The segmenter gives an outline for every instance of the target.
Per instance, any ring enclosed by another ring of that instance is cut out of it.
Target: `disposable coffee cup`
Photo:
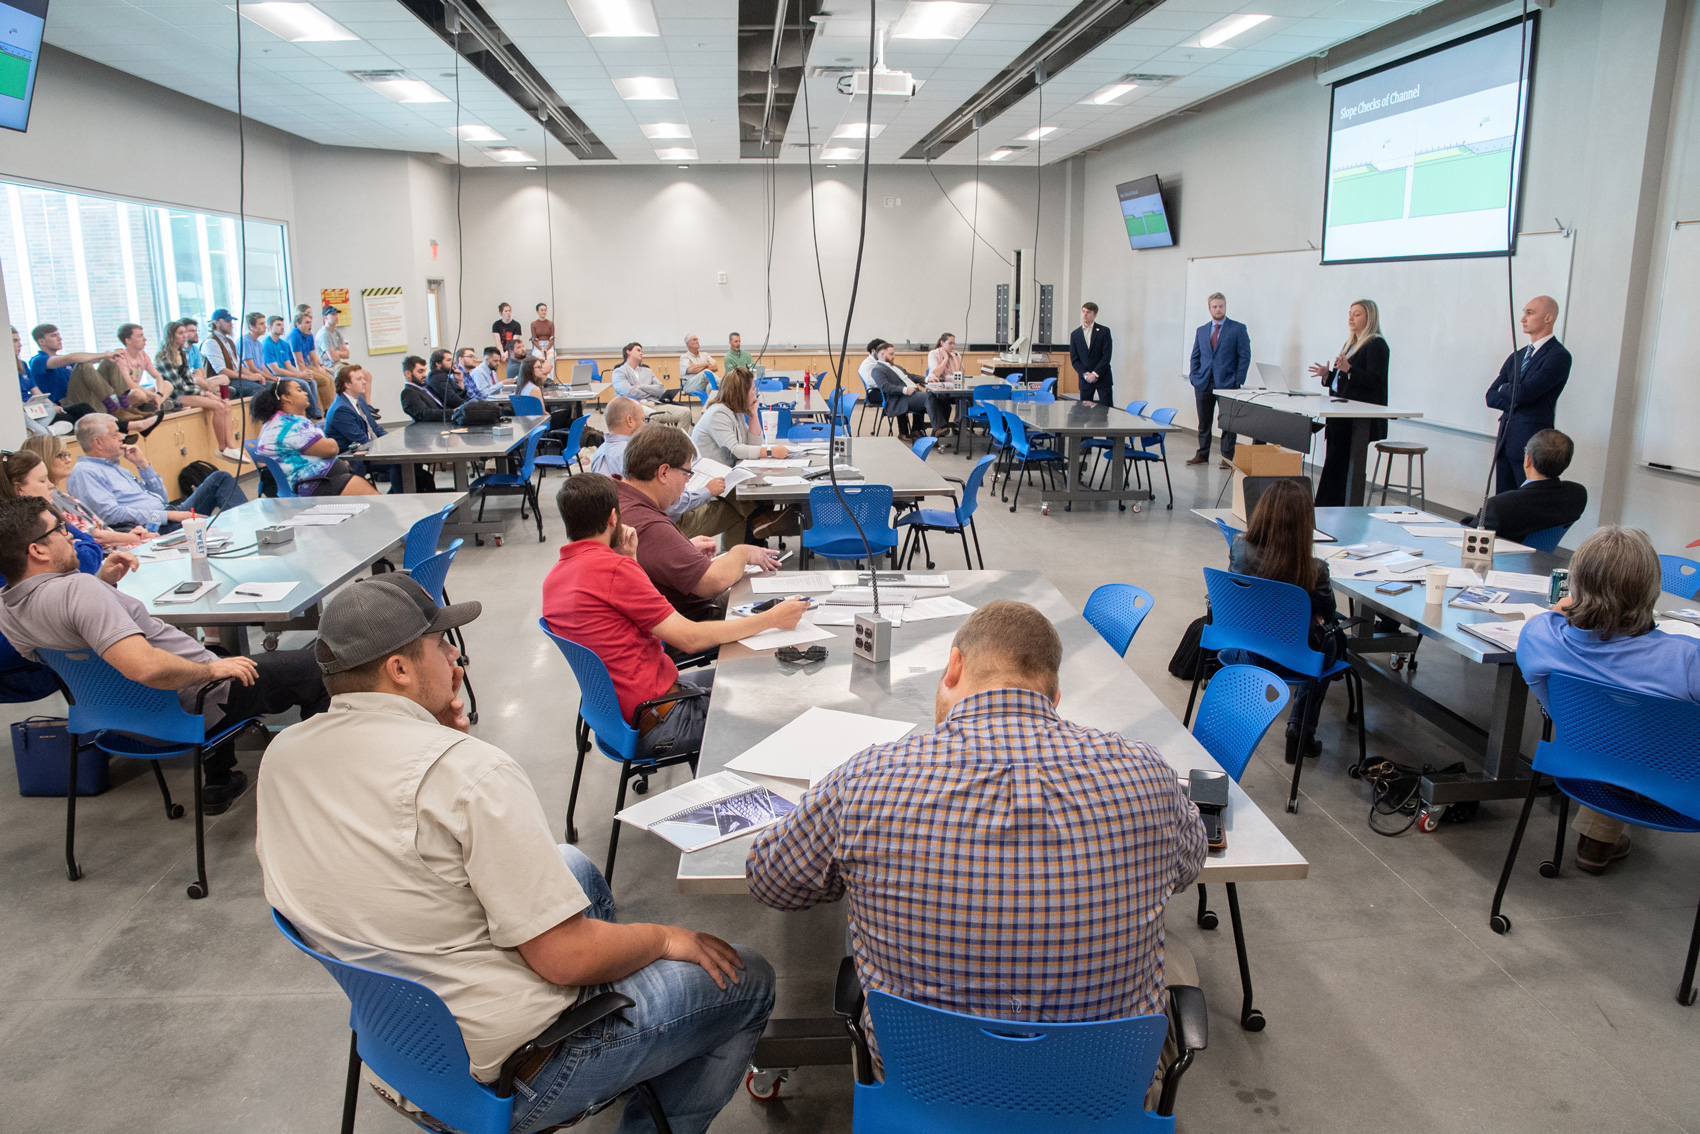
[[[1444,601],[1449,574],[1449,569],[1442,567],[1429,567],[1425,573],[1425,599],[1428,604],[1438,605]]]
[[[211,520],[207,518],[192,518],[182,522],[182,528],[185,534],[185,545],[192,559],[205,559],[207,555],[207,530]]]
[[[777,440],[776,435],[779,415],[777,410],[764,410],[759,411],[758,417],[764,441],[771,444]]]

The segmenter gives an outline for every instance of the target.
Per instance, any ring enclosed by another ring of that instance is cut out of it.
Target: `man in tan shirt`
[[[538,1035],[585,994],[611,987],[637,1003],[585,1035],[572,1037],[516,1074],[514,1132],[557,1126],[643,1080],[653,1082],[674,1131],[703,1131],[736,1090],[772,1007],[773,971],[758,954],[677,926],[615,923],[612,894],[598,870],[576,848],[556,845],[549,821],[524,771],[500,749],[470,736],[459,692],[458,654],[443,633],[478,617],[478,602],[438,607],[410,577],[390,573],[354,583],[327,605],[315,650],[332,698],[330,710],[277,736],[259,774],[257,846],[267,897],[310,945],[341,960],[418,980],[441,996],[459,1024],[474,1077],[490,1083],[511,1053]],[[625,1128],[648,1128],[645,1106],[629,1103]]]

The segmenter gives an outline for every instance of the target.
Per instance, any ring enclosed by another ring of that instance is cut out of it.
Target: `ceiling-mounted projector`
[[[911,98],[918,88],[912,73],[880,68],[873,71],[858,70],[840,78],[838,84],[840,92],[853,97],[871,93],[875,96],[893,96],[905,98]]]

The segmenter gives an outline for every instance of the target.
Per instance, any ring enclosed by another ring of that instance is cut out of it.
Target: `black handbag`
[[[1198,675],[1206,657],[1206,651],[1200,648],[1202,628],[1209,619],[1208,614],[1196,619],[1187,627],[1169,662],[1168,669],[1172,676],[1188,681],[1194,680]]]

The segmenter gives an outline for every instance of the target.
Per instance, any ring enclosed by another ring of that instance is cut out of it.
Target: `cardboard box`
[[[1232,515],[1242,521],[1247,521],[1244,488],[1244,481],[1247,476],[1303,476],[1303,454],[1277,445],[1267,444],[1241,444],[1236,446],[1232,479]]]

